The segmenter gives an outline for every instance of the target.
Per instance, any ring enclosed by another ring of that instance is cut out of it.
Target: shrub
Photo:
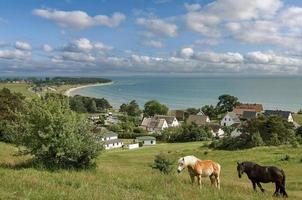
[[[285,155],[282,159],[281,157],[281,161],[289,161],[290,160],[290,156],[289,155]]]
[[[103,145],[97,137],[97,136],[92,133],[90,125],[86,118],[70,110],[68,100],[64,99],[49,98],[44,100],[36,99],[28,103],[28,112],[22,116],[24,133],[20,134],[18,138],[19,144],[25,146],[27,150],[26,153],[34,155],[36,159],[46,166],[54,168],[61,167],[71,167],[82,168],[90,166],[93,162],[93,161],[103,148]]]
[[[154,161],[154,163],[152,167],[155,169],[157,169],[161,171],[162,173],[167,174],[171,173],[171,172],[173,168],[172,169],[173,162],[171,158],[167,155],[167,154],[161,153],[157,155],[156,154]]]

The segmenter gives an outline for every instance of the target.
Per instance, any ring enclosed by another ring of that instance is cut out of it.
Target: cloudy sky
[[[189,1],[173,0],[62,0],[23,0],[0,0],[0,75],[8,76],[17,75],[90,75],[134,73],[209,73],[216,74],[226,73],[249,74],[302,74],[302,0],[193,0]]]

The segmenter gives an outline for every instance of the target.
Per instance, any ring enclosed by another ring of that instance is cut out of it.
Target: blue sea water
[[[194,107],[198,108],[204,105],[209,104],[216,105],[218,96],[222,94],[230,94],[238,97],[241,102],[258,103],[262,103],[265,109],[280,109],[294,111],[298,111],[302,106],[302,77],[300,76],[222,76],[187,75],[134,75],[132,76],[117,76],[107,77],[114,81],[114,84],[105,86],[95,86],[79,89],[72,92],[72,95],[80,94],[79,95],[95,97],[105,97],[115,108],[123,103],[128,102],[134,99],[142,106],[146,101],[155,99],[167,105],[171,108],[183,108]]]

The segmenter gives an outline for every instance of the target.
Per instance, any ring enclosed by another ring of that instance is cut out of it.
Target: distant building
[[[210,127],[212,135],[214,136],[212,137],[218,138],[222,138],[224,135],[224,131],[219,124],[209,124],[208,126]]]
[[[189,115],[188,120],[187,118],[187,123],[189,124],[194,123],[198,125],[199,126],[203,126],[211,122],[209,117],[205,115]]]
[[[279,116],[288,121],[288,122],[292,122],[293,123],[294,121],[292,115],[290,111],[274,110],[265,110],[264,115],[266,116],[270,116],[274,115]]]
[[[247,120],[256,118],[257,116],[257,112],[253,111],[244,111],[241,117],[243,120]]]
[[[100,114],[90,114],[88,117],[89,119],[93,121],[101,119],[100,118]]]
[[[169,127],[167,121],[164,119],[151,117],[149,118],[145,117],[142,122],[140,127],[144,129],[149,132],[159,132]]]
[[[117,116],[109,115],[108,115],[105,121],[105,125],[115,124],[119,123],[119,120]]]
[[[115,132],[112,132],[104,134],[103,138],[102,136],[102,141],[104,141],[104,145],[105,149],[121,148],[123,145],[123,140],[119,139],[118,138],[118,134],[114,133]]]
[[[243,112],[247,111],[254,112],[258,113],[263,111],[263,107],[262,104],[255,104],[257,103],[253,104],[246,103],[242,104],[241,104],[235,107],[232,112],[233,112],[237,115],[242,116],[243,114]]]
[[[157,119],[165,119],[169,127],[178,127],[180,125],[176,117],[172,116],[160,115],[155,115],[154,118]]]
[[[185,111],[183,110],[169,110],[168,113],[169,116],[172,116],[177,117],[175,118],[179,121],[184,121],[185,119]]]
[[[135,141],[139,143],[142,143],[145,147],[145,145],[149,146],[147,145],[156,145],[156,138],[151,136],[142,136],[140,137],[136,137],[136,140]]]
[[[228,112],[222,119],[220,123],[222,127],[223,126],[231,126],[235,124],[239,124],[241,123],[239,117],[233,112]]]

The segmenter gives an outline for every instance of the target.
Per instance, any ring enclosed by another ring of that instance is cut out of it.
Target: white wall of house
[[[128,145],[128,149],[134,149],[139,148],[139,143],[134,143],[136,144],[130,144]]]
[[[144,140],[143,143],[143,145],[156,145],[156,140]]]
[[[222,118],[221,122],[221,126],[230,126],[234,124],[235,123],[231,117],[230,118],[229,114],[227,114]]]
[[[102,142],[103,141],[111,140],[118,139],[118,136],[112,136],[108,137],[102,138]]]
[[[121,148],[123,146],[123,142],[115,142],[117,143],[107,144],[104,145],[106,150],[109,149],[117,148]]]
[[[215,132],[213,130],[211,131],[213,136],[213,137],[217,137],[222,138],[224,136],[224,132],[220,127],[219,130]]]
[[[293,124],[294,120],[291,113],[290,113],[288,118],[288,122],[292,122]]]
[[[171,125],[169,126],[174,127],[178,127],[180,125],[177,119],[175,117]]]
[[[166,121],[167,120],[165,120],[161,128],[159,129],[163,130],[164,130],[164,129],[169,127]]]

